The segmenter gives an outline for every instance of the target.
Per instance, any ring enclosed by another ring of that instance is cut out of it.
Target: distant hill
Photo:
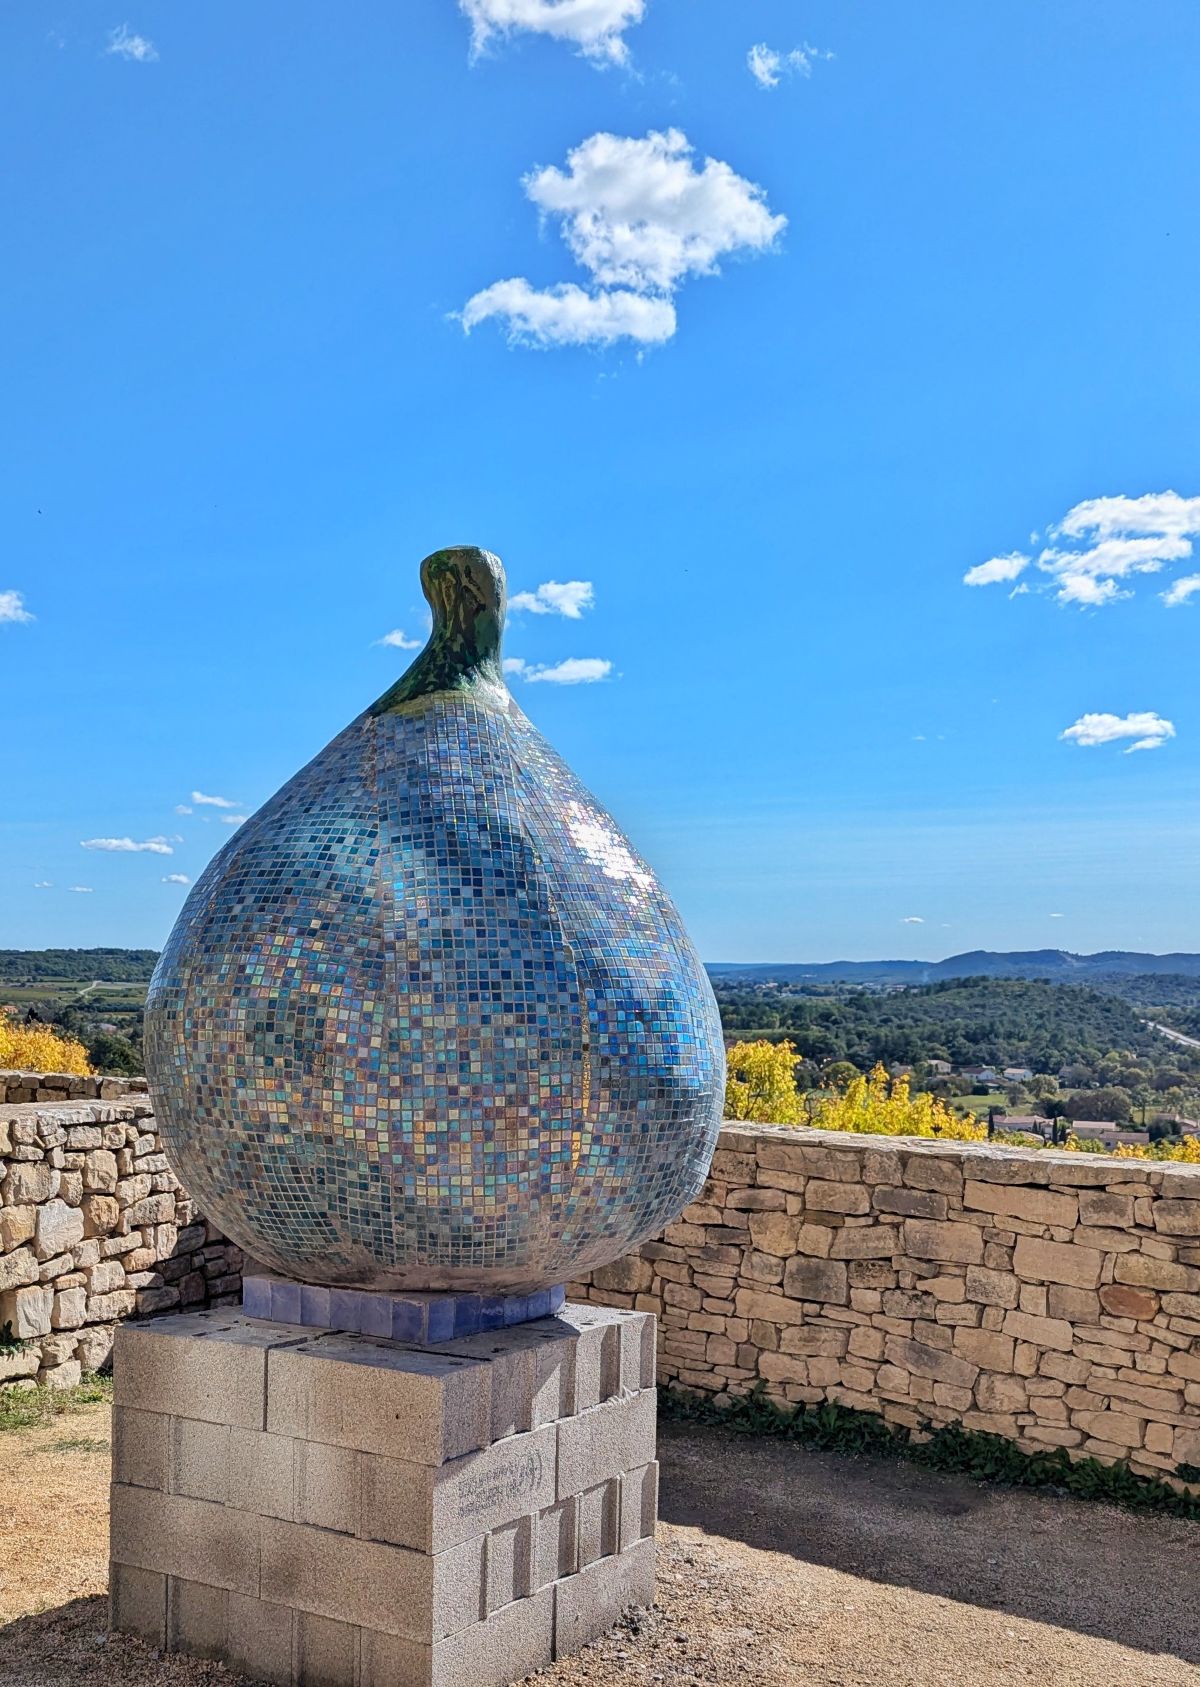
[[[158,952],[146,949],[93,948],[89,949],[0,950],[0,984],[31,984],[72,982],[87,983],[96,980],[118,983],[149,981],[158,958]]]
[[[1200,954],[1178,953],[1162,955],[1125,951],[1103,951],[1088,956],[1048,949],[1011,952],[971,951],[939,961],[888,960],[855,962],[754,964],[708,963],[708,972],[715,978],[753,982],[806,983],[847,983],[865,985],[914,985],[958,978],[1026,978],[1078,984],[1097,984],[1132,975],[1159,974],[1200,978]]]

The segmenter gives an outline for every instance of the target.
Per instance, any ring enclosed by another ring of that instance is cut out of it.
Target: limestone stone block
[[[90,1293],[98,1296],[123,1289],[126,1285],[126,1269],[120,1258],[99,1261],[87,1270],[88,1285]]]
[[[0,1257],[0,1292],[37,1282],[39,1275],[39,1264],[32,1247],[22,1246]]]
[[[31,1205],[0,1207],[0,1253],[6,1254],[20,1247],[31,1240],[35,1232],[36,1208]]]
[[[905,1372],[961,1388],[972,1388],[980,1371],[975,1363],[920,1341],[890,1335],[885,1342],[885,1356],[889,1364]]]
[[[804,1205],[808,1210],[832,1212],[847,1215],[863,1215],[870,1211],[870,1194],[866,1187],[860,1183],[834,1182],[813,1178],[808,1181],[804,1194]]]
[[[784,1282],[784,1294],[793,1300],[846,1305],[850,1299],[846,1265],[842,1261],[796,1256],[789,1261],[785,1269]]]
[[[1058,1283],[1085,1289],[1095,1289],[1100,1285],[1104,1256],[1100,1252],[1071,1243],[1059,1243],[1022,1235],[1017,1238],[1014,1253],[1014,1270],[1018,1276],[1029,1281]]]
[[[86,1290],[83,1286],[57,1290],[54,1298],[51,1315],[51,1325],[54,1330],[75,1329],[84,1323],[87,1297]]]
[[[82,1169],[84,1187],[88,1192],[110,1195],[116,1191],[118,1179],[116,1158],[112,1151],[102,1148],[95,1148],[86,1155]]]
[[[1200,1200],[1176,1199],[1160,1199],[1154,1205],[1153,1213],[1155,1229],[1162,1234],[1183,1237],[1200,1236]]]
[[[78,1360],[67,1358],[56,1364],[48,1364],[44,1349],[42,1356],[43,1362],[39,1369],[37,1379],[39,1386],[57,1390],[65,1390],[77,1387],[82,1378],[82,1368]]]
[[[612,1612],[628,1605],[648,1606],[654,1604],[655,1548],[653,1540],[644,1538],[622,1553],[601,1559],[555,1586],[555,1652],[560,1656],[572,1653],[607,1630],[613,1622]]]
[[[1104,1190],[1084,1190],[1078,1192],[1080,1225],[1125,1229],[1132,1228],[1135,1222],[1134,1199],[1132,1195]]]
[[[1119,1283],[1140,1287],[1186,1293],[1200,1293],[1200,1269],[1142,1253],[1132,1253],[1118,1256],[1113,1273]]]
[[[900,1228],[893,1224],[878,1224],[869,1226],[846,1228],[825,1232],[831,1238],[825,1250],[833,1260],[863,1260],[888,1259],[901,1250]],[[805,1226],[806,1231],[813,1227]]]
[[[1019,1341],[1038,1347],[1050,1348],[1069,1353],[1074,1345],[1074,1334],[1072,1326],[1063,1320],[1012,1310],[1006,1312],[1003,1328],[1005,1333],[1013,1336]]]
[[[296,1327],[252,1322],[233,1312],[226,1314],[182,1314],[143,1325],[124,1324],[120,1327],[114,1371],[114,1398],[117,1403],[251,1429],[263,1429],[265,1416],[266,1360],[270,1348],[305,1339]]]
[[[112,1351],[115,1331],[112,1326],[101,1325],[86,1327],[80,1331],[74,1355],[79,1358],[85,1372],[96,1372],[106,1363]]]
[[[46,1261],[69,1250],[83,1239],[84,1226],[82,1213],[57,1197],[39,1207],[36,1216],[33,1249],[39,1261]]]
[[[1057,1193],[1045,1189],[1012,1184],[978,1181],[968,1177],[963,1192],[964,1208],[1017,1218],[1037,1224],[1073,1229],[1078,1221],[1079,1213],[1078,1197],[1073,1193]]]
[[[874,1191],[873,1204],[876,1210],[909,1217],[943,1220],[947,1217],[948,1201],[946,1196],[936,1192],[893,1187],[879,1187]]]
[[[59,1171],[40,1158],[32,1163],[19,1161],[11,1162],[1,1184],[5,1206],[33,1205],[38,1206],[56,1196],[60,1176]]]
[[[1025,1411],[1028,1406],[1028,1397],[1025,1384],[1018,1377],[1001,1375],[993,1372],[984,1372],[979,1375],[975,1390],[975,1397],[980,1409],[987,1412],[1005,1414]]]
[[[31,1339],[50,1334],[54,1292],[52,1284],[32,1283],[0,1293],[0,1327],[11,1322],[13,1336],[19,1340]]]
[[[956,1327],[954,1334],[954,1352],[984,1370],[1005,1373],[1013,1371],[1015,1344],[1012,1335],[966,1327]]]
[[[0,1385],[9,1384],[27,1379],[35,1378],[39,1367],[39,1352],[31,1346],[10,1351],[0,1351]]]
[[[795,1253],[802,1222],[798,1216],[791,1216],[783,1212],[764,1211],[752,1213],[749,1228],[755,1248],[763,1254],[781,1259],[789,1258]]]
[[[965,1223],[912,1219],[906,1219],[902,1225],[904,1253],[916,1259],[971,1265],[982,1261],[984,1244],[981,1232],[976,1226]]]
[[[1078,1410],[1072,1413],[1072,1423],[1093,1439],[1110,1443],[1119,1450],[1133,1449],[1141,1445],[1143,1436],[1143,1420],[1115,1411],[1100,1410],[1096,1411]]]
[[[1076,1325],[1096,1327],[1100,1322],[1101,1302],[1100,1296],[1094,1290],[1070,1287],[1059,1284],[1051,1284],[1048,1289],[1046,1310],[1049,1316],[1066,1320]]]

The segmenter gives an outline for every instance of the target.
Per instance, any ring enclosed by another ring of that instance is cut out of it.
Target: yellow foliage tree
[[[792,1043],[787,1041],[776,1044],[765,1040],[735,1043],[727,1054],[727,1073],[725,1117],[732,1120],[781,1125],[798,1124],[805,1116],[803,1104],[795,1086],[794,1075],[798,1060]]]
[[[74,1039],[62,1036],[41,1025],[19,1025],[0,1012],[0,1068],[16,1069],[28,1071],[65,1073],[82,1076],[89,1075],[91,1071],[83,1045]]]
[[[973,1142],[987,1140],[986,1127],[957,1117],[945,1104],[927,1092],[911,1095],[909,1079],[903,1074],[891,1080],[883,1064],[876,1064],[868,1076],[854,1078],[841,1093],[821,1100],[813,1111],[812,1124],[821,1129],[899,1136],[933,1137]]]
[[[1183,1136],[1182,1142],[1171,1144],[1161,1142],[1150,1145],[1132,1144],[1118,1144],[1114,1152],[1115,1158],[1153,1160],[1165,1162],[1200,1163],[1200,1139],[1193,1135]]]

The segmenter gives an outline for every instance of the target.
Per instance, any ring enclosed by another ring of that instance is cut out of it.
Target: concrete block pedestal
[[[165,1649],[221,1660],[245,1675],[287,1687],[500,1687],[576,1650],[612,1625],[625,1607],[653,1602],[657,1472],[655,1457],[654,1319],[646,1314],[567,1304],[557,1316],[421,1348],[358,1334],[328,1333],[217,1310],[121,1326],[115,1350],[111,1569],[111,1625]]]

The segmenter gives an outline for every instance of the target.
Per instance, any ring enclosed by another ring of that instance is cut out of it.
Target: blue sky
[[[1200,11],[1191,0],[1014,0],[1004,7],[858,0],[571,0],[416,0],[333,9],[303,0],[146,0],[130,10],[94,3],[5,9],[0,19],[3,449],[0,453],[0,673],[6,703],[0,832],[0,946],[159,944],[230,818],[250,812],[400,672],[410,654],[378,640],[424,633],[416,563],[439,544],[486,544],[539,606],[514,612],[505,643],[519,700],[664,876],[707,959],[939,956],[973,947],[1200,949],[1196,876],[1200,746],[1194,659],[1200,623],[1200,348],[1197,335]]]

